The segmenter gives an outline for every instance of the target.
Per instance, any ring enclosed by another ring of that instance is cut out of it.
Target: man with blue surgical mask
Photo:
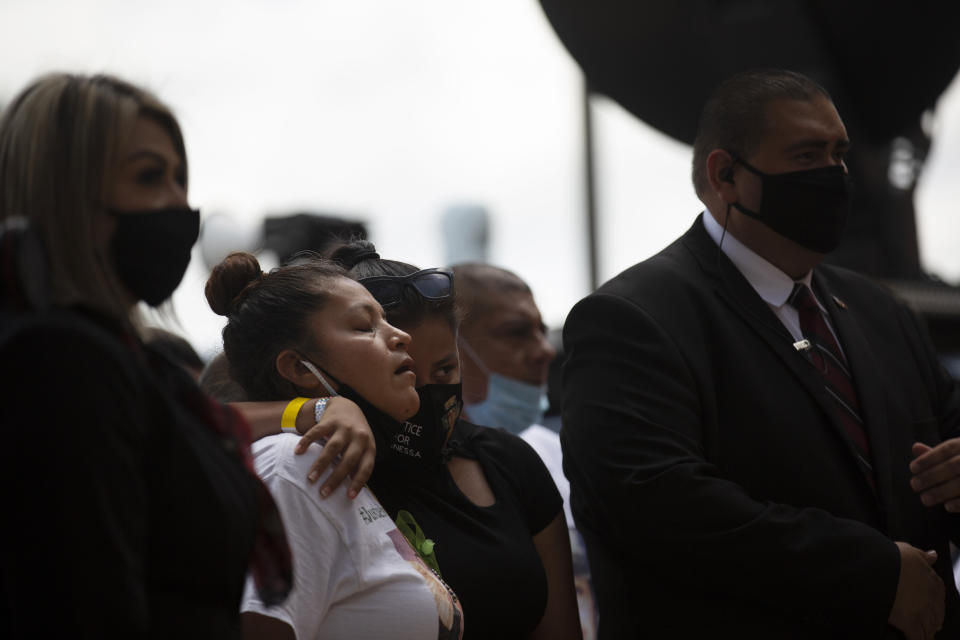
[[[547,406],[546,387],[548,369],[557,352],[547,339],[546,328],[527,284],[512,272],[486,264],[467,263],[454,267],[458,304],[463,317],[460,332],[460,349],[465,413],[470,421],[488,426],[500,427],[519,435],[532,424],[540,424]]]
[[[558,353],[547,337],[547,331],[528,285],[514,273],[488,264],[464,263],[453,267],[458,305],[462,318],[459,336],[459,346],[465,417],[468,421],[485,426],[503,428],[519,436],[535,450],[547,467],[562,496],[570,535],[581,624],[585,640],[594,639],[597,616],[584,545],[575,527],[569,505],[569,484],[562,471],[562,457],[558,433],[542,425],[547,406],[547,384],[548,369]]]

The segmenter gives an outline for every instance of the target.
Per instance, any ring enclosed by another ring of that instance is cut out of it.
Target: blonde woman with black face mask
[[[4,382],[0,390],[0,424],[4,439],[0,460],[4,518],[0,542],[4,637],[187,637],[226,638],[238,636],[238,608],[246,573],[250,570],[265,601],[282,602],[291,583],[289,551],[274,503],[249,466],[247,426],[235,412],[209,400],[180,367],[144,345],[138,334],[137,303],[157,306],[169,297],[184,274],[199,227],[199,213],[187,204],[187,159],[179,126],[169,110],[150,93],[114,77],[53,74],[32,83],[9,104],[0,119],[0,359]]]

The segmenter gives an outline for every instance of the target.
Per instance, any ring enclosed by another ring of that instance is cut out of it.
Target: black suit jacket
[[[828,310],[851,367],[870,443],[877,488],[873,489],[856,463],[853,450],[825,394],[822,377],[794,347],[789,332],[709,236],[698,217],[690,231],[660,253],[622,273],[573,307],[564,329],[566,363],[562,442],[574,516],[586,543],[601,612],[600,637],[897,638],[900,634],[886,624],[900,575],[896,540],[939,551],[937,569],[947,588],[947,618],[940,638],[960,638],[960,604],[952,574],[948,542],[958,522],[941,507],[925,508],[909,486],[912,442],[932,444],[960,434],[960,391],[938,363],[922,324],[882,288],[851,272],[822,265],[814,270],[813,288]]]

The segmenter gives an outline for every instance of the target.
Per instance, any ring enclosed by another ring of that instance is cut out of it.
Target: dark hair
[[[250,401],[289,399],[298,393],[291,383],[276,371],[276,356],[286,348],[303,349],[315,357],[320,357],[308,329],[309,317],[322,309],[327,300],[327,287],[332,279],[347,276],[343,269],[327,261],[315,258],[295,265],[280,267],[264,275],[256,258],[248,253],[236,252],[229,255],[213,269],[206,284],[205,295],[213,312],[229,318],[223,332],[224,351],[229,363],[229,375],[242,387]]]
[[[229,363],[224,352],[220,352],[212,358],[203,369],[198,381],[200,388],[210,396],[222,402],[243,402],[247,400],[247,395],[241,386],[230,376]]]
[[[170,331],[157,327],[147,327],[141,332],[145,344],[162,353],[171,360],[189,370],[202,371],[205,366],[204,362],[190,343],[184,338]]]
[[[766,131],[766,113],[769,103],[778,100],[790,100],[809,101],[817,97],[832,98],[824,88],[808,77],[793,71],[774,69],[762,69],[743,72],[733,75],[718,86],[706,102],[701,113],[693,147],[692,178],[696,193],[701,196],[707,187],[706,158],[714,149],[724,149],[744,157],[749,156],[762,139]]]
[[[373,244],[368,241],[356,241],[334,247],[328,255],[330,260],[346,269],[350,276],[358,281],[368,277],[387,275],[396,276],[405,276],[419,271],[419,267],[399,261],[381,259]],[[428,315],[438,315],[444,318],[456,334],[458,323],[455,301],[452,297],[441,301],[429,301],[423,298],[411,287],[403,287],[400,303],[386,309],[386,316],[389,323],[401,329],[415,329]]]
[[[470,325],[474,319],[482,316],[490,310],[490,294],[517,292],[532,294],[531,289],[520,277],[508,270],[485,263],[462,263],[452,266],[457,284],[457,302],[464,326]]]

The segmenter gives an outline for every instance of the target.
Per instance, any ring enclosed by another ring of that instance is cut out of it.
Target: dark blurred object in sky
[[[858,0],[777,0],[651,0],[630,3],[617,0],[539,0],[561,40],[580,65],[595,90],[608,95],[645,122],[679,140],[692,144],[700,108],[711,91],[724,79],[737,71],[761,67],[790,68],[813,76],[831,92],[844,119],[857,120],[860,135],[873,142],[886,141],[912,126],[924,110],[931,108],[960,68],[960,3],[925,0],[910,3]]]
[[[692,144],[700,109],[711,91],[725,78],[741,70],[764,67],[788,68],[807,74],[823,84],[832,95],[854,143],[848,162],[857,189],[854,209],[844,241],[829,261],[881,278],[924,279],[919,259],[913,201],[914,187],[931,141],[920,122],[960,69],[960,3],[925,0],[908,3],[820,0],[649,0],[641,3],[610,0],[540,0],[550,22],[585,74],[591,90],[608,95],[641,120],[678,140]]]
[[[320,253],[337,243],[355,240],[367,239],[368,235],[365,225],[361,222],[349,220],[339,217],[303,212],[299,212],[288,215],[265,217],[263,247],[276,252],[280,264],[286,264],[298,253],[305,251]]]

